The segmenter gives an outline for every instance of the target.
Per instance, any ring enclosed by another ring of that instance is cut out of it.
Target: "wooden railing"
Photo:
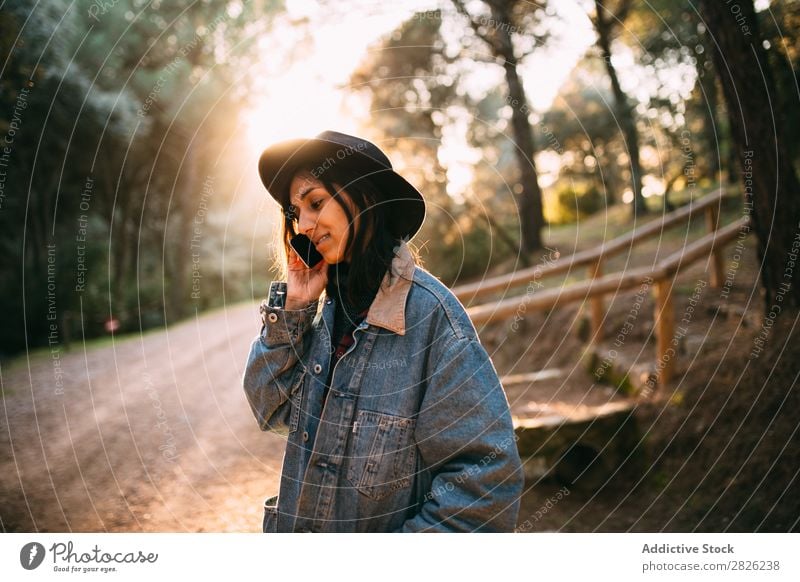
[[[670,344],[673,338],[675,317],[672,298],[674,279],[680,271],[700,259],[712,255],[710,282],[712,287],[721,287],[723,278],[723,260],[722,249],[740,233],[749,231],[748,217],[744,217],[724,227],[719,228],[719,208],[724,192],[718,190],[653,222],[612,240],[596,249],[584,251],[508,275],[490,278],[477,283],[457,287],[452,290],[463,303],[482,296],[522,286],[542,278],[569,271],[575,267],[589,266],[589,278],[575,283],[471,307],[467,311],[475,325],[508,319],[521,312],[543,310],[570,303],[589,301],[593,342],[602,339],[602,323],[604,316],[604,296],[651,283],[655,299],[655,322],[660,382],[668,382],[674,371],[675,357],[670,356]],[[699,212],[706,212],[706,223],[709,233],[662,260],[652,267],[637,268],[602,276],[603,261],[628,249],[644,240],[660,234],[666,229],[686,221]]]

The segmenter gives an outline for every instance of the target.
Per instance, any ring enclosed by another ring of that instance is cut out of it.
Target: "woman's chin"
[[[323,255],[323,259],[327,264],[332,265],[333,265],[341,261],[341,259],[337,256],[330,253],[320,253]]]
[[[340,262],[345,261],[344,253],[338,252],[338,253],[331,250],[324,251],[318,249],[326,263],[331,264],[336,264]]]

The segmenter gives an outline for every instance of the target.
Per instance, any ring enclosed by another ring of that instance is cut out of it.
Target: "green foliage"
[[[99,3],[94,0],[8,0],[0,11],[0,57],[6,64],[0,77],[0,139],[12,139],[0,168],[0,250],[4,260],[0,281],[6,316],[0,331],[0,354],[47,343],[53,324],[60,339],[104,334],[104,321],[113,314],[126,330],[151,327],[264,290],[267,268],[254,267],[249,251],[265,256],[266,235],[237,230],[229,214],[241,176],[228,175],[229,160],[220,155],[221,144],[239,156],[243,147],[238,112],[249,98],[252,79],[263,70],[263,36],[283,9],[281,0],[175,2],[132,0]],[[500,12],[495,2],[468,5],[484,22],[477,35],[453,7],[410,17],[369,52],[351,78],[351,90],[367,95],[371,105],[364,133],[388,149],[399,170],[423,191],[429,206],[425,227],[415,240],[428,267],[450,283],[482,275],[494,264],[516,256],[520,229],[516,200],[520,189],[505,88],[499,85],[478,96],[468,89],[468,75],[494,56],[480,36],[500,38],[489,22]],[[636,92],[645,173],[692,198],[717,178],[718,158],[728,164],[732,147],[703,27],[692,10],[667,0],[633,4],[614,42],[626,44],[651,95]],[[559,176],[545,195],[545,216],[551,223],[568,223],[613,206],[629,181],[629,167],[602,60],[591,53],[581,60],[551,109],[533,127],[537,150],[559,161]],[[759,16],[778,90],[775,107],[781,127],[798,127],[796,99],[800,2],[775,2]],[[513,2],[507,6],[515,53],[522,59],[546,38],[556,13],[541,2]],[[456,135],[477,152],[472,181],[460,193],[446,190],[448,163],[442,144]],[[677,74],[697,81],[690,95],[676,95],[662,80]],[[447,45],[444,25],[465,27],[455,46]],[[193,264],[202,265],[201,293],[194,298]],[[305,49],[299,44],[284,51],[291,58]],[[800,149],[790,142],[791,158],[797,163]],[[694,185],[686,177],[687,168],[695,173]]]
[[[497,234],[486,221],[473,218],[465,214],[460,219],[457,224],[445,230],[444,238],[429,242],[421,251],[427,267],[448,285],[485,276],[492,264],[507,259],[510,255],[507,249],[498,245]]]
[[[545,215],[548,221],[555,224],[561,224],[574,222],[580,218],[585,218],[605,208],[605,202],[603,194],[591,183],[567,181],[561,183],[545,201]]]
[[[2,166],[2,197],[0,201],[0,249],[9,267],[0,270],[0,288],[7,317],[0,331],[0,354],[53,342],[105,334],[104,322],[113,315],[126,331],[165,323],[221,302],[246,298],[249,264],[238,256],[227,263],[229,278],[242,284],[224,287],[222,276],[215,276],[212,250],[228,245],[245,247],[244,233],[215,227],[226,211],[225,171],[218,146],[238,139],[237,115],[247,97],[250,78],[241,74],[260,58],[252,42],[268,29],[272,15],[281,9],[278,2],[235,3],[224,0],[173,3],[124,0],[109,2],[51,0],[45,3],[11,0],[0,11],[0,55],[7,64],[0,79],[0,139],[12,138]],[[192,264],[197,255],[204,263],[203,293],[193,298]]]
[[[457,218],[463,212],[445,192],[445,170],[438,162],[442,126],[448,120],[443,110],[456,99],[454,81],[447,68],[447,60],[443,53],[444,44],[440,34],[441,12],[434,11],[417,14],[403,23],[391,34],[381,41],[377,50],[370,51],[351,77],[351,85],[355,91],[365,93],[371,101],[371,124],[364,133],[387,145],[396,166],[405,168],[401,172],[421,190],[426,199],[428,212],[423,229],[414,239],[422,247],[421,255],[428,267],[437,273],[452,272],[454,277],[459,268],[452,268],[452,257],[459,254],[460,237]]]

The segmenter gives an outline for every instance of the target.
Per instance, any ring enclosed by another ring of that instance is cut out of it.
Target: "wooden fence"
[[[672,296],[675,278],[681,271],[698,260],[712,256],[710,283],[712,287],[721,287],[723,279],[723,248],[741,233],[749,232],[749,221],[747,216],[721,228],[719,223],[720,207],[724,194],[721,189],[663,216],[661,220],[654,221],[610,241],[595,249],[583,251],[546,263],[508,274],[453,288],[455,294],[464,304],[490,294],[508,291],[541,279],[582,267],[588,269],[588,278],[571,284],[470,307],[467,311],[475,325],[508,319],[518,313],[524,307],[525,311],[543,310],[572,303],[589,301],[592,341],[602,340],[602,324],[605,314],[605,296],[651,283],[655,299],[655,323],[659,382],[668,383],[674,371],[675,357],[668,354],[674,333],[675,317]],[[689,244],[651,267],[639,268],[603,275],[604,262],[611,257],[631,249],[644,240],[661,235],[665,229],[684,223],[700,212],[705,213],[708,234]]]

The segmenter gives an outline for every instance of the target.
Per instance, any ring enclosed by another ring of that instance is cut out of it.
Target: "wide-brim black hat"
[[[333,131],[324,131],[313,138],[285,140],[269,147],[260,155],[259,166],[260,178],[270,195],[280,204],[288,197],[287,192],[295,172],[301,167],[309,167],[316,178],[321,178],[325,172],[333,166],[357,170],[375,184],[382,198],[378,203],[387,204],[386,213],[389,227],[397,238],[411,238],[421,228],[425,215],[425,204],[422,194],[404,178],[394,171],[387,155],[377,146],[365,139]],[[343,183],[342,187],[346,190],[347,185]]]

